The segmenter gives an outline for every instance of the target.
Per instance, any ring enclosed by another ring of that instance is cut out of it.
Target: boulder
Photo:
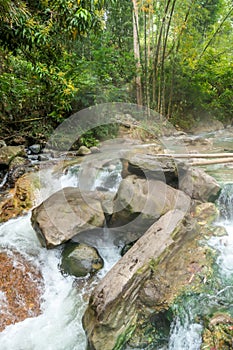
[[[202,338],[203,340],[201,350],[207,349],[208,350],[214,349],[225,350],[232,349],[233,331],[233,318],[229,314],[225,313],[215,313],[208,321],[203,332]]]
[[[63,250],[62,255],[61,270],[65,273],[76,276],[77,277],[81,277],[85,276],[89,274],[93,274],[102,268],[104,264],[103,260],[96,249],[86,244],[69,243]]]
[[[219,212],[217,208],[214,204],[209,202],[204,202],[206,203],[202,203],[196,207],[193,213],[193,217],[197,219],[198,224],[203,226],[211,223],[218,218],[219,214]]]
[[[89,192],[81,192],[78,188],[68,187],[53,194],[41,204],[32,211],[32,225],[35,230],[42,245],[48,248],[52,248],[69,240],[80,232],[98,227],[103,227],[105,219],[101,204],[101,199],[103,198],[103,194],[97,191]]]
[[[86,311],[83,318],[83,324],[88,340],[88,349],[95,350],[104,350],[121,349],[130,338],[137,339],[137,330],[140,324],[148,325],[152,319],[156,319],[156,315],[162,315],[177,299],[184,291],[197,292],[202,292],[204,287],[203,278],[206,282],[206,286],[211,280],[213,259],[209,247],[199,244],[199,240],[203,239],[202,228],[191,215],[184,216],[184,212],[176,209],[168,212],[150,227],[147,231],[115,265],[101,281],[93,291]],[[143,348],[147,345],[143,343]],[[153,329],[157,331],[154,325]]]
[[[217,199],[219,195],[221,190],[220,186],[215,179],[206,173],[202,169],[198,168],[189,168],[186,172],[182,173],[179,178],[179,189],[183,191],[187,194],[192,198],[204,202],[213,202]]]
[[[0,148],[0,166],[3,166],[8,167],[11,162],[15,157],[20,156],[26,156],[26,154],[23,146],[4,146]]]
[[[92,153],[90,149],[85,146],[80,146],[80,147],[77,152],[76,154],[79,156],[83,156],[88,155]]]
[[[29,160],[27,158],[18,156],[14,158],[11,162],[9,168],[9,170],[11,170],[15,168],[20,166],[24,167],[29,164]]]
[[[32,152],[34,154],[39,154],[41,150],[41,145],[39,144],[34,144],[30,146],[29,147],[30,152]]]
[[[122,240],[127,243],[136,239],[156,220],[171,209],[178,209],[184,212],[189,211],[190,199],[186,194],[167,185],[163,181],[150,180],[139,178],[135,175],[131,175],[122,180],[118,191],[113,203],[113,214],[109,224],[110,228],[119,227],[123,235]],[[126,236],[126,231],[135,233],[135,235],[131,235],[130,241]]]
[[[158,180],[163,181],[170,185],[177,186],[179,173],[181,170],[186,171],[185,167],[183,163],[179,162],[165,156],[159,158],[154,155],[144,154],[135,154],[128,158],[128,173],[135,174],[139,176]]]
[[[96,153],[100,153],[101,152],[99,148],[100,147],[94,146],[90,147],[90,149],[91,153],[96,154]]]
[[[185,214],[177,209],[166,214],[149,229],[125,255],[114,266],[100,282],[94,290],[90,299],[89,305],[83,317],[83,325],[86,332],[89,344],[89,349],[98,350],[113,350],[118,338],[124,333],[131,330],[137,319],[137,308],[135,302],[137,298],[144,281],[149,278],[150,274],[149,262],[151,258],[157,259],[161,253],[173,243],[172,234],[181,223]]]
[[[36,174],[30,173],[26,173],[17,180],[14,187],[10,192],[6,198],[1,201],[0,206],[0,222],[4,222],[10,219],[27,213],[31,209],[34,204],[35,195],[34,194],[36,185],[38,180]]]

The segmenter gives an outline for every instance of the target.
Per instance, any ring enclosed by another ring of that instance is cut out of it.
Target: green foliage
[[[58,0],[22,1],[0,0],[0,113],[4,129],[9,131],[30,126],[30,120],[38,118],[43,121],[42,125],[48,124],[54,127],[75,112],[92,105],[108,102],[135,102],[135,77],[138,71],[134,56],[132,14],[132,2],[127,0],[97,1]],[[232,51],[228,43],[232,41],[232,5],[229,0],[199,1],[194,2],[175,0],[174,13],[171,8],[172,0],[169,9],[164,19],[165,1],[153,2],[149,1],[138,1],[139,11],[139,23],[141,70],[144,95],[144,102],[160,113],[164,113],[171,121],[188,129],[193,121],[205,115],[217,118],[228,123],[232,121],[233,106],[232,85]],[[113,133],[105,128],[85,135],[87,144],[94,144],[108,133]],[[162,41],[160,47],[156,42],[160,34],[160,28]]]
[[[101,140],[102,141],[107,140],[116,137],[118,132],[119,126],[118,124],[113,124],[109,123],[111,124],[106,124],[98,126],[89,130],[81,135],[78,141],[80,146],[81,145],[85,145],[86,147],[97,146]]]

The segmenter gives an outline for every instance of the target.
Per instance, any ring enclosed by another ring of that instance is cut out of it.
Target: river
[[[25,258],[41,270],[45,285],[42,301],[42,314],[37,317],[31,318],[7,327],[0,335],[0,350],[6,350],[85,350],[86,346],[86,340],[81,321],[87,302],[85,297],[86,291],[85,282],[80,285],[74,278],[62,275],[59,269],[61,248],[50,250],[42,248],[31,226],[29,213],[28,215],[12,220],[0,226],[0,244],[1,248],[19,251]],[[219,304],[232,312],[233,296],[233,288],[230,281],[233,275],[233,217],[225,217],[220,220],[219,224],[224,226],[227,230],[228,236],[219,238],[212,238],[208,244],[219,251],[218,262],[222,282],[222,286],[217,295],[202,295],[200,299],[191,299],[186,301],[182,307],[182,312],[172,322],[168,344],[160,350],[200,350],[202,325],[195,322],[197,314],[200,314],[200,308],[203,312]],[[56,179],[53,178],[52,173],[48,171],[45,175],[47,187],[40,194],[40,201],[60,188],[68,186],[78,186],[78,176],[71,172]],[[99,250],[105,261],[105,267],[99,274],[98,278],[102,277],[120,257],[119,250],[115,247],[108,246]],[[109,171],[105,171],[100,174],[95,183],[95,187],[106,185],[106,179],[109,175]],[[233,214],[233,189],[224,202],[229,212]],[[120,180],[117,176],[113,176],[115,180],[116,190]],[[4,303],[4,295],[0,294],[0,304]],[[229,174],[227,180],[229,181]]]

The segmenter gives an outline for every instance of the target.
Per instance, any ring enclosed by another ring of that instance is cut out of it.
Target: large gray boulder
[[[89,192],[80,192],[79,188],[68,187],[57,192],[44,201],[44,202],[33,210],[31,219],[32,225],[35,230],[42,245],[51,248],[66,242],[79,233],[97,227],[103,227],[105,221],[105,217],[102,209],[101,202],[102,196],[104,195],[97,191]]]
[[[154,179],[158,180],[163,181],[170,185],[177,184],[178,180],[179,172],[186,170],[184,164],[166,156],[160,157],[155,156],[157,155],[141,154],[137,153],[135,154],[129,155],[128,159],[128,169],[129,173],[135,174],[139,176],[145,177],[150,179]]]
[[[127,160],[123,160],[123,169],[126,176],[129,174],[135,174],[138,176],[166,182],[170,186],[179,188],[179,189],[187,194],[192,198],[203,202],[207,201],[215,201],[220,193],[220,186],[214,178],[209,175],[202,169],[195,167],[191,167],[183,162],[164,156],[157,157],[156,155],[136,154],[131,154]]]
[[[110,228],[119,227],[119,231],[121,231],[126,238],[126,232],[132,232],[135,234],[131,234],[131,240],[135,240],[156,220],[170,210],[174,209],[178,209],[185,213],[189,210],[190,204],[190,197],[181,191],[175,189],[167,185],[164,182],[150,179],[139,178],[135,175],[131,175],[123,179],[113,203],[113,214],[110,223]],[[129,242],[129,238],[125,239],[122,236],[122,241]]]
[[[216,200],[220,194],[221,188],[220,186],[214,178],[206,173],[203,169],[193,167],[193,168],[190,167],[187,171],[180,176],[179,181],[179,189],[183,191],[195,200],[199,200],[203,202],[212,202]]]

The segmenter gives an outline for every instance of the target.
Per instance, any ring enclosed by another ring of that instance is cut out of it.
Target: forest
[[[134,103],[148,107],[162,115],[173,124],[187,130],[197,121],[206,118],[210,120],[221,120],[225,125],[232,124],[233,108],[233,49],[233,7],[232,0],[78,0],[0,0],[0,137],[10,144],[16,136],[39,140],[48,138],[55,127],[73,113],[93,105],[109,102],[121,102]]]

